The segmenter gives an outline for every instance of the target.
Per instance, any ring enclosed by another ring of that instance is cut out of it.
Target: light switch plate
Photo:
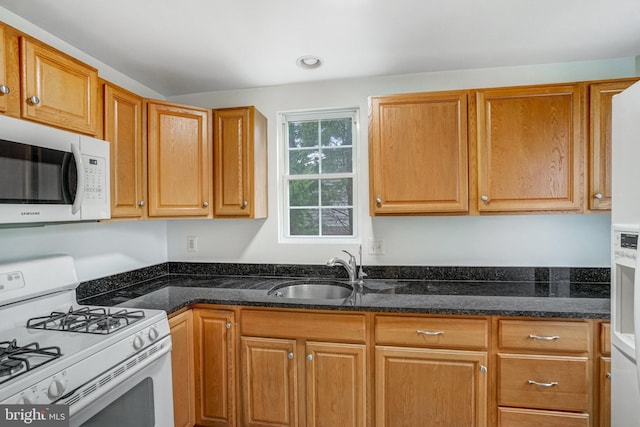
[[[384,239],[378,238],[369,238],[368,245],[368,254],[371,255],[384,255],[385,253]]]

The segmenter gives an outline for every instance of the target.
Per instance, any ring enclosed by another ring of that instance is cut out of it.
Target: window
[[[330,239],[356,237],[356,201],[357,197],[356,184],[356,159],[357,109],[288,113],[283,115],[284,156],[283,193],[283,234],[285,238],[297,239],[304,238],[317,238]]]

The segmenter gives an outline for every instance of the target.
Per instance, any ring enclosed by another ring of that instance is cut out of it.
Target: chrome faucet
[[[342,251],[350,257],[348,262],[340,258],[336,257],[331,258],[327,262],[327,266],[331,267],[339,264],[343,266],[347,270],[349,277],[349,281],[352,285],[356,283],[357,271],[356,258],[352,254],[345,250]]]

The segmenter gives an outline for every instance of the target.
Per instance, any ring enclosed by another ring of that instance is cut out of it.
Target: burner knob
[[[32,404],[32,401],[26,396],[22,396],[18,399],[17,404],[24,405],[28,405]]]
[[[151,341],[155,341],[158,338],[159,334],[156,328],[155,327],[151,327],[149,331],[148,336]]]
[[[143,347],[144,343],[143,339],[140,336],[136,335],[133,341],[133,346],[135,350],[139,350]]]
[[[47,392],[49,398],[54,399],[58,398],[59,397],[63,394],[65,389],[65,385],[58,379],[54,379],[49,386]]]

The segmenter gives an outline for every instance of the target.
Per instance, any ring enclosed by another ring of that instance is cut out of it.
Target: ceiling
[[[640,0],[249,0],[0,0],[0,5],[130,77],[166,96],[324,80],[450,70],[605,59],[640,55]],[[296,59],[304,55],[316,55],[323,60],[322,66],[309,70],[296,66]]]

